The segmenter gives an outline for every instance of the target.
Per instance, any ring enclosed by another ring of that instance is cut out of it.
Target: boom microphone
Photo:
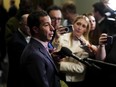
[[[73,54],[71,50],[66,47],[62,47],[60,51],[59,52],[60,55],[63,55],[71,57],[75,59],[84,64],[88,66],[90,66],[92,65],[87,62],[88,61],[83,61],[83,59],[82,59],[76,55]]]
[[[89,63],[91,62],[87,60],[91,58],[88,58],[82,59],[76,55],[73,54],[71,50],[66,47],[62,47],[60,51],[59,52],[60,55],[63,55],[71,57],[75,59],[84,64],[88,66],[92,66],[98,69],[102,69],[100,67],[93,63]]]
[[[67,56],[72,56],[72,51],[66,47],[62,47],[60,51],[58,52],[60,53]]]

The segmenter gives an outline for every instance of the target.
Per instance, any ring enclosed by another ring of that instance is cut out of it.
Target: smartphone
[[[108,36],[107,39],[107,44],[111,45],[113,42],[113,36]]]
[[[66,33],[69,33],[73,31],[73,25],[67,25],[69,26],[64,26],[65,28]]]

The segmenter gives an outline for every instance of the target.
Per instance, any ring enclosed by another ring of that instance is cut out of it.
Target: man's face
[[[53,33],[54,29],[54,28],[51,24],[51,20],[49,16],[43,16],[45,17],[40,17],[40,19],[39,19],[41,24],[40,25],[38,31],[39,31],[38,34],[40,40],[45,41],[43,42],[50,41],[52,39],[54,32]]]
[[[51,11],[50,11],[49,15],[50,15],[53,27],[56,29],[59,25],[60,26],[62,18],[62,14],[60,10],[53,10]]]
[[[95,11],[94,7],[93,9],[93,14],[96,20],[97,20],[99,12],[98,14],[98,11]]]

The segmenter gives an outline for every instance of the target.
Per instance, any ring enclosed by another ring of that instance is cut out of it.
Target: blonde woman
[[[84,58],[85,58],[89,57],[90,53],[94,53],[94,55],[96,51],[96,47],[90,44],[88,39],[88,35],[90,30],[90,23],[88,18],[84,16],[80,16],[82,15],[78,16],[77,16],[72,26],[73,26],[73,31],[71,33],[67,33],[63,30],[57,30],[55,39],[53,40],[53,44],[56,49],[56,51],[59,51],[62,47],[66,47],[70,49],[74,55],[79,57],[83,59]],[[58,62],[59,66],[59,70],[64,73],[65,73],[65,77],[66,83],[67,83],[69,87],[82,87],[84,85],[83,82],[85,77],[86,69],[86,65],[85,65],[77,60],[71,57],[66,56],[66,57],[60,60],[60,62]],[[63,33],[64,31],[64,35]],[[61,34],[62,32],[62,36]]]

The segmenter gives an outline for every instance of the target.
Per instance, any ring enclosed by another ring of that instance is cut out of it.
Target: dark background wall
[[[65,2],[70,1],[72,1],[76,4],[78,13],[81,14],[86,13],[92,11],[92,4],[101,0],[33,0],[36,6],[38,4],[41,6],[45,9],[50,5],[52,4],[56,4],[60,6]],[[9,1],[11,0],[3,0],[4,2],[5,8],[8,9],[9,7]],[[15,0],[16,2],[17,8],[18,6],[18,5],[20,1],[21,0]]]

